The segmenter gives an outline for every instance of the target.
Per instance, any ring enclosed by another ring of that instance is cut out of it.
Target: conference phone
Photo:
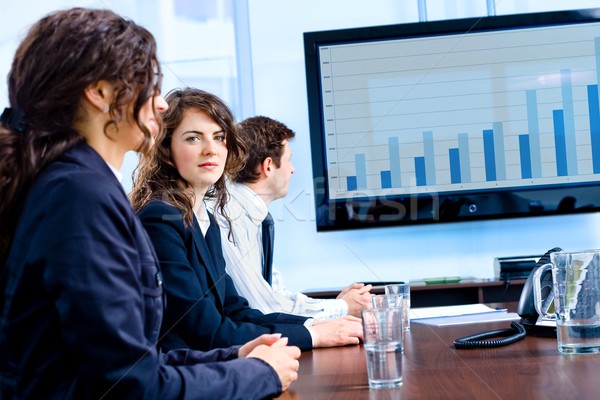
[[[552,337],[556,337],[556,323],[543,318],[536,310],[534,302],[533,277],[535,270],[550,262],[550,253],[562,251],[560,247],[555,247],[544,254],[538,261],[525,282],[518,304],[517,313],[521,317],[520,321],[511,322],[511,328],[488,331],[460,338],[454,341],[455,348],[460,349],[470,349],[498,347],[507,345],[523,339],[527,334],[531,335]],[[541,306],[544,312],[551,312],[554,305],[554,298],[552,274],[549,269],[541,275],[541,284],[542,302]],[[494,340],[488,340],[486,339],[498,338]]]

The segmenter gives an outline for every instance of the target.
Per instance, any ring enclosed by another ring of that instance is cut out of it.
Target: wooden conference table
[[[509,320],[484,323],[444,326],[435,326],[413,323],[405,339],[405,348],[403,358],[403,384],[401,388],[369,391],[364,348],[360,345],[337,348],[317,349],[302,354],[300,361],[299,378],[279,399],[309,400],[318,399],[367,399],[371,400],[408,399],[505,399],[509,400],[532,399],[600,399],[600,354],[564,355],[558,353],[556,339],[528,336],[524,340],[502,347],[490,349],[458,350],[453,347],[453,341],[457,338],[488,330],[506,328],[510,326]]]

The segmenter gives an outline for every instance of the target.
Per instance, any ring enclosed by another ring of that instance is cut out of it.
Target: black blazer
[[[205,238],[202,234],[195,216],[191,227],[185,229],[180,211],[162,201],[153,200],[139,212],[139,216],[151,239],[157,252],[164,279],[164,285],[167,296],[167,305],[162,330],[164,337],[162,344],[166,348],[188,347],[202,350],[244,343],[264,333],[278,332],[289,338],[289,343],[298,346],[304,350],[312,348],[312,340],[307,328],[303,324],[307,318],[299,316],[281,313],[264,314],[257,310],[250,308],[246,300],[237,293],[232,280],[225,270],[225,261],[222,253],[220,231],[211,214],[211,222]]]
[[[29,193],[3,270],[0,333],[0,398],[88,399],[109,398],[125,399],[236,398],[260,398],[280,393],[280,383],[273,369],[258,359],[237,359],[223,363],[199,364],[237,358],[237,347],[205,353],[185,350],[163,354],[158,352],[156,344],[161,322],[163,303],[156,256],[145,231],[132,209],[120,184],[103,159],[89,146],[81,143],[48,167],[37,179]]]

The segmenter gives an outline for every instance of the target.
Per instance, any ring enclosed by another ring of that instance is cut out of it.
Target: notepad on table
[[[470,304],[466,305],[462,305],[438,307],[411,308],[411,322],[440,326],[445,325],[461,324],[481,322],[509,320],[516,320],[520,318],[517,313],[507,313],[507,309],[497,309],[481,304]]]

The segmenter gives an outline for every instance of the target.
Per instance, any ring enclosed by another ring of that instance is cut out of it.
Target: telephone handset
[[[533,272],[540,267],[546,264],[550,263],[550,254],[554,252],[559,252],[563,250],[559,247],[555,247],[542,256],[537,263],[525,283],[518,305],[517,312],[522,319],[520,322],[526,329],[528,333],[539,334],[545,334],[556,335],[556,329],[555,325],[549,329],[549,327],[542,324],[542,316],[539,311],[543,310],[546,314],[554,305],[554,297],[552,273],[549,269],[541,275],[541,310],[536,310],[534,301],[533,284]]]
[[[458,349],[464,349],[487,348],[498,347],[510,344],[523,339],[527,334],[549,336],[556,336],[556,327],[551,325],[542,325],[542,317],[535,306],[533,288],[533,272],[542,266],[550,262],[550,253],[562,251],[560,247],[555,247],[547,252],[540,258],[531,272],[523,288],[518,305],[517,312],[522,319],[518,322],[512,322],[511,328],[485,332],[461,338],[454,340],[454,346]],[[554,296],[551,271],[545,271],[541,277],[542,299],[541,310],[548,311],[553,305]],[[500,339],[488,341],[482,340],[494,337],[504,337]]]

